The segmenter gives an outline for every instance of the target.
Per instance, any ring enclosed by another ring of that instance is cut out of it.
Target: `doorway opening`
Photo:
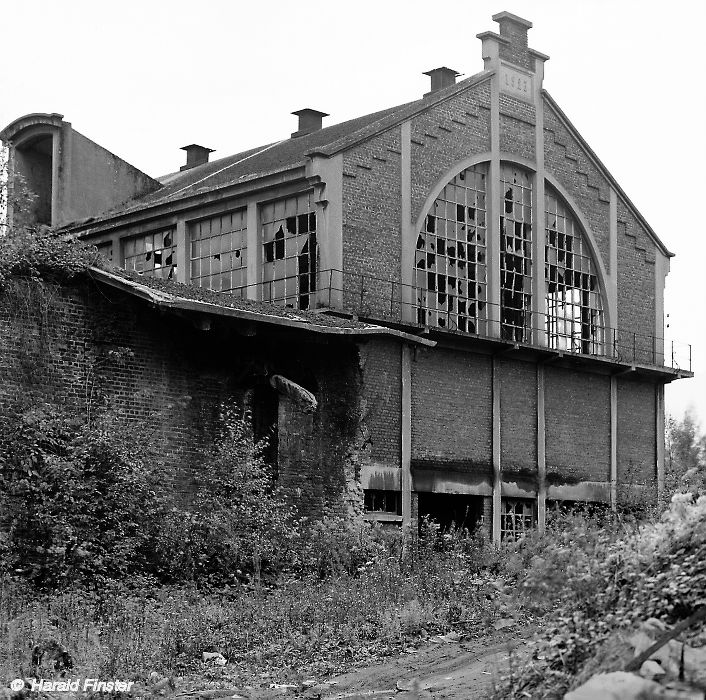
[[[483,497],[461,494],[430,493],[420,492],[418,496],[418,512],[420,524],[426,516],[441,527],[442,531],[453,527],[458,530],[464,529],[471,532],[483,521]]]

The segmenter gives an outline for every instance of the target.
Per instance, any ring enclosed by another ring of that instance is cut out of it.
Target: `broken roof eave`
[[[667,258],[674,257],[674,253],[669,250],[656,233],[610,172],[583,137],[547,90],[543,88],[542,92],[547,101],[554,111],[557,117],[583,148],[595,167],[604,175],[616,192],[646,231],[655,244]]]
[[[394,337],[407,342],[430,347],[436,346],[435,341],[398,330],[370,324],[360,328],[345,328],[320,325],[305,319],[297,319],[267,314],[190,299],[152,289],[137,282],[95,267],[89,267],[88,272],[89,276],[96,281],[106,284],[168,310],[178,310],[284,327],[324,334],[343,336],[360,336],[381,335]],[[273,304],[272,309],[278,308]]]

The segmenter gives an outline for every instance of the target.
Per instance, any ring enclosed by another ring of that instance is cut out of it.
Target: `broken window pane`
[[[279,303],[298,309],[308,309],[314,306],[312,294],[317,290],[318,250],[316,226],[317,222],[312,193],[287,198],[263,205],[261,211],[261,228],[264,259],[262,278],[263,282],[263,299]]]
[[[123,240],[123,252],[124,268],[129,271],[134,271],[141,274],[168,279],[176,278],[176,253],[177,247],[173,241],[173,229],[169,228]]]
[[[444,189],[432,206],[424,221],[423,230],[419,232],[416,245],[415,276],[417,319],[420,324],[469,333],[486,333],[485,301],[486,297],[486,207],[485,202],[487,165],[481,164],[461,172]]]
[[[546,244],[545,248],[546,316],[546,333],[548,346],[555,349],[592,354],[604,354],[603,312],[596,267],[580,226],[553,188],[547,182],[545,192]]]
[[[396,514],[401,514],[401,495],[399,491],[395,491],[375,489],[364,489],[364,507],[366,512],[382,512]]]
[[[519,539],[525,532],[534,528],[536,516],[535,501],[530,499],[507,498],[503,498],[501,509],[501,538],[504,540],[510,539],[515,540]]]
[[[246,297],[247,281],[247,232],[246,209],[241,209],[226,213],[191,223],[189,230],[190,246],[191,280],[196,285],[217,291],[230,292],[242,297]]]
[[[504,194],[504,205],[500,218],[501,338],[519,342],[527,342],[531,341],[532,251],[532,178],[528,172],[509,164],[501,164],[501,190]]]

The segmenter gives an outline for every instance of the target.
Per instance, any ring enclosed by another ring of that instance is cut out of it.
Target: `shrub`
[[[503,698],[540,697],[557,698],[591,672],[613,670],[607,650],[621,645],[621,636],[638,622],[653,617],[672,624],[687,617],[702,604],[706,595],[706,495],[696,498],[689,494],[676,494],[668,509],[657,522],[633,522],[627,526],[621,519],[599,519],[582,516],[564,517],[562,529],[555,529],[540,537],[528,538],[521,546],[522,557],[529,558],[530,565],[518,578],[518,588],[533,611],[546,614],[540,643],[533,660],[526,666],[515,670],[506,680],[498,695]]]
[[[6,411],[0,421],[0,528],[5,533],[0,546],[1,563],[5,568],[22,574],[37,585],[53,587],[61,583],[100,581],[106,578],[122,578],[140,571],[150,533],[145,525],[157,513],[157,503],[148,472],[140,459],[126,449],[113,431],[99,428],[88,429],[81,421],[53,406],[46,404],[22,410]]]
[[[298,534],[295,510],[276,483],[273,470],[263,459],[264,442],[254,442],[249,416],[233,405],[227,405],[222,408],[221,429],[212,449],[204,455],[200,468],[200,479],[193,502],[185,506],[167,506],[154,543],[155,572],[160,579],[172,582],[192,580],[205,584],[221,585],[250,577],[258,582],[263,572],[272,575],[291,560],[294,541]]]

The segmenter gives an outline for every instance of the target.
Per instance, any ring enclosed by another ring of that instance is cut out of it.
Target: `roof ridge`
[[[494,71],[488,70],[483,70],[455,84],[439,90],[426,97],[402,105],[393,112],[372,123],[317,150],[308,151],[307,155],[314,154],[320,154],[330,156],[365,141],[381,131],[372,129],[382,121],[387,120],[391,123],[385,125],[383,131],[389,130],[401,122],[445,101],[491,77]],[[371,131],[360,139],[353,139],[360,131]],[[404,117],[400,118],[397,112],[405,111]]]
[[[299,167],[306,159],[318,154],[328,157],[365,141],[392,128],[401,122],[441,103],[489,78],[493,72],[484,70],[453,85],[416,100],[356,117],[297,138],[289,138],[215,161],[182,172],[182,177],[175,173],[172,180],[153,192],[144,194],[92,218],[90,222],[72,222],[66,228],[83,227],[89,223],[96,226],[122,216],[134,214],[201,194],[203,190],[195,190],[197,186],[207,180],[220,176],[229,169],[237,166],[250,159],[262,160],[257,157],[267,152],[273,153],[271,162],[258,162],[252,171],[243,172],[224,182],[213,182],[205,187],[211,192],[262,176]],[[220,168],[212,169],[220,161],[232,161]],[[200,168],[209,168],[207,173],[198,178]]]

